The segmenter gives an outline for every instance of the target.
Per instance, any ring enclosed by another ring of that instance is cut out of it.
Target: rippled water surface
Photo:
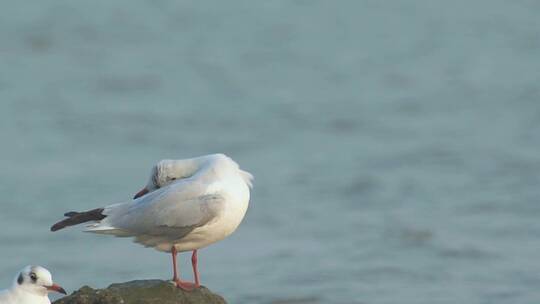
[[[233,303],[410,303],[534,303],[540,301],[540,184],[540,5],[535,1],[354,1],[266,1],[262,2],[136,1],[49,1],[5,3],[0,11],[0,169],[0,286],[8,286],[18,269],[31,262],[51,268],[55,280],[71,291],[86,284],[98,287],[134,279],[170,277],[169,256],[122,239],[82,233],[80,227],[51,234],[47,229],[66,211],[92,208],[128,199],[145,183],[151,164],[162,158],[179,158],[224,151],[257,177],[247,218],[233,236],[200,252],[200,267],[203,283]],[[181,270],[189,278],[188,255],[184,255]]]

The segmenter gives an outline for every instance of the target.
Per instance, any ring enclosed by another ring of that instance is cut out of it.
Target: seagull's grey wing
[[[147,196],[142,200],[130,206],[123,215],[117,217],[110,223],[115,227],[127,231],[132,235],[163,236],[169,239],[174,238],[178,240],[196,228],[206,224],[218,217],[224,205],[225,200],[223,196],[218,193],[214,194],[205,194],[205,187],[184,187],[171,185],[161,191],[157,191]]]

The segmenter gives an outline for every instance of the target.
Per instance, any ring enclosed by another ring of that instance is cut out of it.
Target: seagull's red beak
[[[56,284],[54,284],[50,286],[46,286],[47,289],[51,291],[53,291],[67,295],[66,291],[60,286]]]
[[[135,195],[133,199],[136,199],[148,193],[150,191],[145,187],[136,194]]]

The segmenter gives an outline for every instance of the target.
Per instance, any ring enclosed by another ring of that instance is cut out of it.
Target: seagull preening
[[[64,215],[68,218],[52,225],[51,232],[70,226],[92,221],[85,231],[122,237],[133,237],[135,241],[147,247],[152,247],[160,251],[172,252],[173,280],[179,288],[190,290],[200,286],[197,264],[197,250],[210,244],[223,239],[235,231],[242,220],[248,207],[253,178],[251,174],[240,169],[237,163],[223,154],[213,154],[195,158],[180,160],[161,160],[153,167],[147,185],[130,201],[82,212],[69,212]],[[192,264],[195,283],[180,280],[177,270],[176,258],[177,252],[192,251]]]
[[[51,303],[48,297],[49,292],[53,291],[66,294],[66,291],[58,285],[53,283],[51,274],[48,270],[40,266],[27,266],[19,272],[15,278],[11,288],[0,292],[0,304],[49,304]]]

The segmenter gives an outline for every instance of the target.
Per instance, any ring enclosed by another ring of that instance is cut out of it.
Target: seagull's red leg
[[[197,266],[198,259],[197,256],[197,250],[193,250],[192,257],[192,264],[194,276],[195,283],[195,287],[199,287],[200,285],[199,278],[199,274]]]
[[[177,269],[177,259],[176,261],[177,255],[177,251],[175,247],[176,246],[172,246],[171,254],[172,254],[173,272],[173,278],[172,280],[176,282],[178,280]]]
[[[175,283],[177,288],[180,288],[187,291],[191,291],[192,290],[196,287],[198,287],[198,284],[190,283],[192,282],[183,281],[179,278],[177,270],[177,251],[175,247],[173,246],[171,250],[173,266],[173,279],[172,279]]]

